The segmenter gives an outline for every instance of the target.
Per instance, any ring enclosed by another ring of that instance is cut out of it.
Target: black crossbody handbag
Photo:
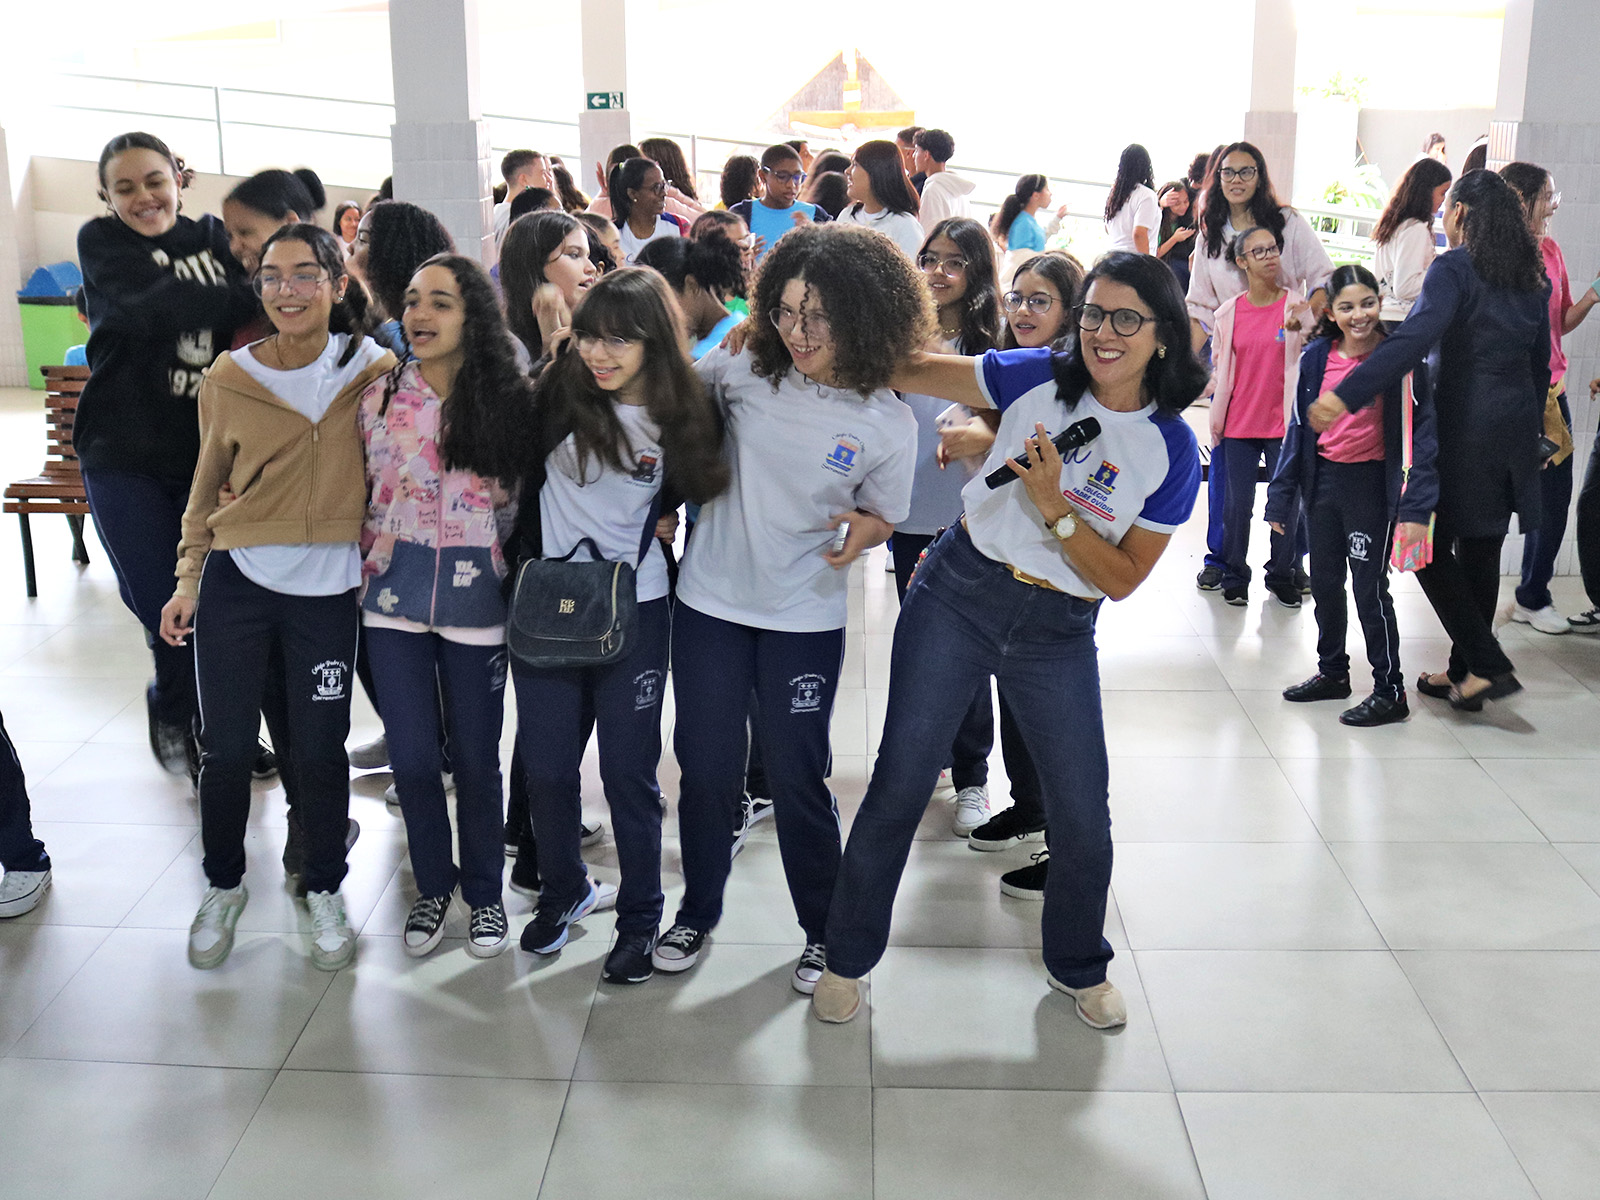
[[[648,514],[636,563],[605,561],[591,538],[583,538],[571,552],[559,558],[528,558],[518,568],[508,621],[508,649],[513,658],[529,668],[552,669],[599,666],[618,660],[631,648],[637,620],[636,573],[649,550],[662,503],[659,491]],[[586,545],[595,561],[571,561],[579,548]]]

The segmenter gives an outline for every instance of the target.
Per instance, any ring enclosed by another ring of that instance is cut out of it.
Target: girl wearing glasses
[[[259,266],[261,249],[267,237],[285,225],[313,220],[314,213],[326,204],[326,194],[318,175],[307,167],[291,172],[280,169],[268,169],[246,179],[236,186],[222,202],[222,219],[228,231],[230,251],[248,273],[253,274]],[[236,349],[270,335],[274,329],[263,311],[256,319],[237,332],[231,348]]]
[[[875,140],[861,144],[845,174],[849,204],[842,208],[838,219],[877,230],[889,237],[910,257],[918,255],[924,240],[924,232],[917,218],[919,200],[903,169],[898,148],[891,141]]]
[[[1106,755],[1093,620],[1101,598],[1123,599],[1142,583],[1195,503],[1200,465],[1193,435],[1179,414],[1204,387],[1206,373],[1190,351],[1184,302],[1170,271],[1154,257],[1112,252],[1092,269],[1069,348],[991,352],[979,358],[917,355],[894,372],[897,386],[1003,412],[998,439],[985,467],[1000,469],[1020,450],[1030,466],[1009,468],[1020,478],[995,490],[977,476],[966,486],[966,517],[935,541],[909,589],[895,630],[887,710],[879,755],[843,859],[826,926],[826,966],[813,994],[813,1012],[824,1022],[847,1022],[860,1007],[860,979],[879,961],[887,943],[894,898],[938,765],[978,684],[992,674],[1009,700],[1041,782],[1053,856],[1061,865],[1047,880],[1042,913],[1043,956],[1051,987],[1073,997],[1079,1017],[1098,1029],[1125,1023],[1126,1005],[1105,974],[1112,952],[1102,932],[1112,863]],[[1050,438],[1092,416],[1099,435],[1063,460]]]
[[[668,185],[660,166],[649,158],[631,158],[611,170],[608,186],[614,223],[617,227],[625,264],[634,265],[640,249],[657,238],[687,236],[687,226],[683,219],[665,213]]]
[[[1216,312],[1213,338],[1215,387],[1209,415],[1213,460],[1224,459],[1225,501],[1222,589],[1225,602],[1236,607],[1247,604],[1250,573],[1247,559],[1259,464],[1264,460],[1269,473],[1277,467],[1288,416],[1293,410],[1300,358],[1311,320],[1310,307],[1297,289],[1280,287],[1278,267],[1282,249],[1276,233],[1266,229],[1245,229],[1234,237],[1230,253],[1248,281],[1247,291],[1224,302]],[[1293,575],[1295,563],[1295,534],[1273,531],[1265,587],[1283,608],[1299,609],[1302,597]]]
[[[703,507],[680,572],[672,654],[677,713],[675,748],[682,773],[678,810],[686,891],[674,922],[654,951],[656,969],[674,973],[692,968],[721,913],[746,769],[748,698],[756,691],[758,726],[785,873],[805,944],[791,984],[809,993],[821,971],[824,924],[840,856],[839,818],[827,782],[831,711],[840,676],[847,612],[847,566],[908,516],[916,449],[916,419],[887,386],[892,368],[922,345],[934,325],[927,291],[907,257],[888,240],[856,226],[797,229],[777,242],[759,273],[747,342],[738,353],[718,348],[695,366],[724,415],[733,480],[727,492]],[[953,739],[954,724],[940,745],[928,748],[924,804]],[[978,688],[974,679],[961,701],[963,711]]]
[[[543,888],[534,917],[520,936],[524,951],[554,955],[567,942],[569,926],[615,896],[618,937],[603,965],[606,981],[641,984],[650,977],[663,903],[660,875],[662,813],[657,773],[669,630],[667,566],[658,540],[679,500],[708,501],[728,483],[716,415],[683,350],[679,310],[663,278],[651,270],[623,269],[594,284],[573,314],[573,335],[538,379],[532,425],[518,435],[524,472],[516,545],[523,555],[630,562],[637,565],[637,638],[621,660],[591,668],[539,670],[515,664],[519,746],[529,774],[531,812]],[[601,775],[611,812],[621,873],[620,890],[593,881],[580,857],[581,769],[589,713],[598,729]]]
[[[298,780],[297,813],[305,838],[302,877],[312,924],[311,963],[335,971],[352,962],[356,944],[339,889],[346,870],[349,788],[346,749],[357,637],[357,589],[361,571],[359,540],[366,493],[356,412],[363,390],[396,364],[393,356],[366,337],[363,319],[347,302],[344,256],[331,232],[297,223],[275,232],[264,245],[254,283],[276,332],[260,342],[219,356],[199,392],[201,446],[178,550],[177,588],[161,613],[161,637],[174,647],[193,639],[202,724],[199,792],[207,890],[190,930],[190,964],[203,969],[219,966],[231,949],[235,925],[246,903],[244,841],[266,672],[279,662],[287,695],[289,743],[278,747],[284,774]],[[217,495],[224,484],[236,497],[221,508]]]
[[[95,528],[108,553],[124,602],[151,636],[155,675],[146,692],[150,747],[166,770],[194,777],[195,670],[191,648],[160,640],[161,609],[171,593],[172,548],[177,544],[200,445],[195,402],[205,370],[257,308],[246,276],[230,253],[223,223],[210,215],[194,219],[181,215],[179,194],[193,176],[160,138],[138,131],[114,138],[103,150],[98,163],[99,193],[108,214],[85,223],[76,237],[91,335],[86,349],[91,372],[80,397],[73,435]]]
[[[830,221],[833,214],[799,198],[807,175],[798,151],[785,143],[768,147],[762,154],[759,171],[762,191],[759,197],[732,205],[728,211],[744,220],[755,239],[756,262],[761,262],[780,238],[794,228]]]
[[[1211,337],[1219,306],[1246,290],[1246,277],[1229,251],[1238,231],[1257,227],[1274,233],[1282,247],[1278,265],[1279,280],[1285,287],[1292,286],[1308,298],[1315,319],[1326,305],[1326,285],[1334,264],[1306,219],[1290,206],[1281,205],[1273,189],[1262,153],[1249,142],[1236,142],[1221,148],[1208,181],[1201,209],[1197,251],[1191,255],[1187,300],[1194,348],[1199,351]],[[1218,455],[1211,462],[1208,483],[1207,555],[1196,585],[1203,591],[1216,591],[1222,587],[1226,462]],[[1295,567],[1296,579],[1304,588],[1303,574]],[[1297,546],[1303,543],[1302,534],[1296,533]],[[1211,353],[1214,361],[1217,352],[1214,342]]]
[[[509,942],[501,889],[503,797],[499,752],[506,670],[503,542],[516,512],[510,489],[522,467],[504,431],[527,425],[532,390],[515,358],[492,282],[473,260],[439,254],[423,263],[405,289],[402,318],[408,361],[365,390],[359,412],[369,498],[362,535],[364,554],[361,618],[419,895],[404,926],[404,949],[411,956],[424,956],[438,946],[457,887],[469,911],[467,951],[478,958],[498,955]],[[456,796],[460,867],[452,853],[451,824],[442,780],[441,734],[447,732]]]

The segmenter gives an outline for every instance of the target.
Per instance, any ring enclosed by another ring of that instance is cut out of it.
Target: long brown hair
[[[1432,203],[1432,193],[1437,187],[1451,182],[1452,176],[1449,168],[1435,159],[1426,157],[1412,164],[1400,179],[1372,233],[1372,240],[1379,246],[1387,244],[1406,220],[1413,219],[1421,221],[1431,230],[1433,225],[1434,209]]]

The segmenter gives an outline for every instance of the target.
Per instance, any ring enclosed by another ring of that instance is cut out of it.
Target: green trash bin
[[[74,299],[69,296],[17,296],[20,311],[29,386],[42,391],[46,385],[40,369],[43,365],[62,365],[67,349],[87,340],[87,330],[78,319]]]

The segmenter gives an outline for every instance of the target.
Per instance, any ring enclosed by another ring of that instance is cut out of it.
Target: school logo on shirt
[[[312,701],[336,701],[344,699],[346,692],[346,679],[349,665],[339,660],[327,660],[313,668],[313,674],[316,680]]]
[[[653,669],[641,673],[635,677],[636,690],[635,711],[645,711],[655,707],[660,697],[662,671]]]
[[[634,468],[630,475],[632,481],[643,484],[654,484],[656,480],[657,469],[659,464],[659,455],[647,452],[640,455]]]
[[[824,461],[824,466],[839,474],[848,476],[852,471],[863,448],[862,439],[852,434],[836,434],[833,438],[835,445]]]
[[[824,676],[813,674],[805,674],[791,679],[792,696],[790,710],[791,714],[820,711],[826,683]]]
[[[1089,485],[1107,493],[1114,489],[1120,469],[1108,461],[1103,460],[1098,469],[1094,472],[1089,481]]]
[[[1364,532],[1352,531],[1348,538],[1348,556],[1351,560],[1365,562],[1369,560],[1370,536]]]

